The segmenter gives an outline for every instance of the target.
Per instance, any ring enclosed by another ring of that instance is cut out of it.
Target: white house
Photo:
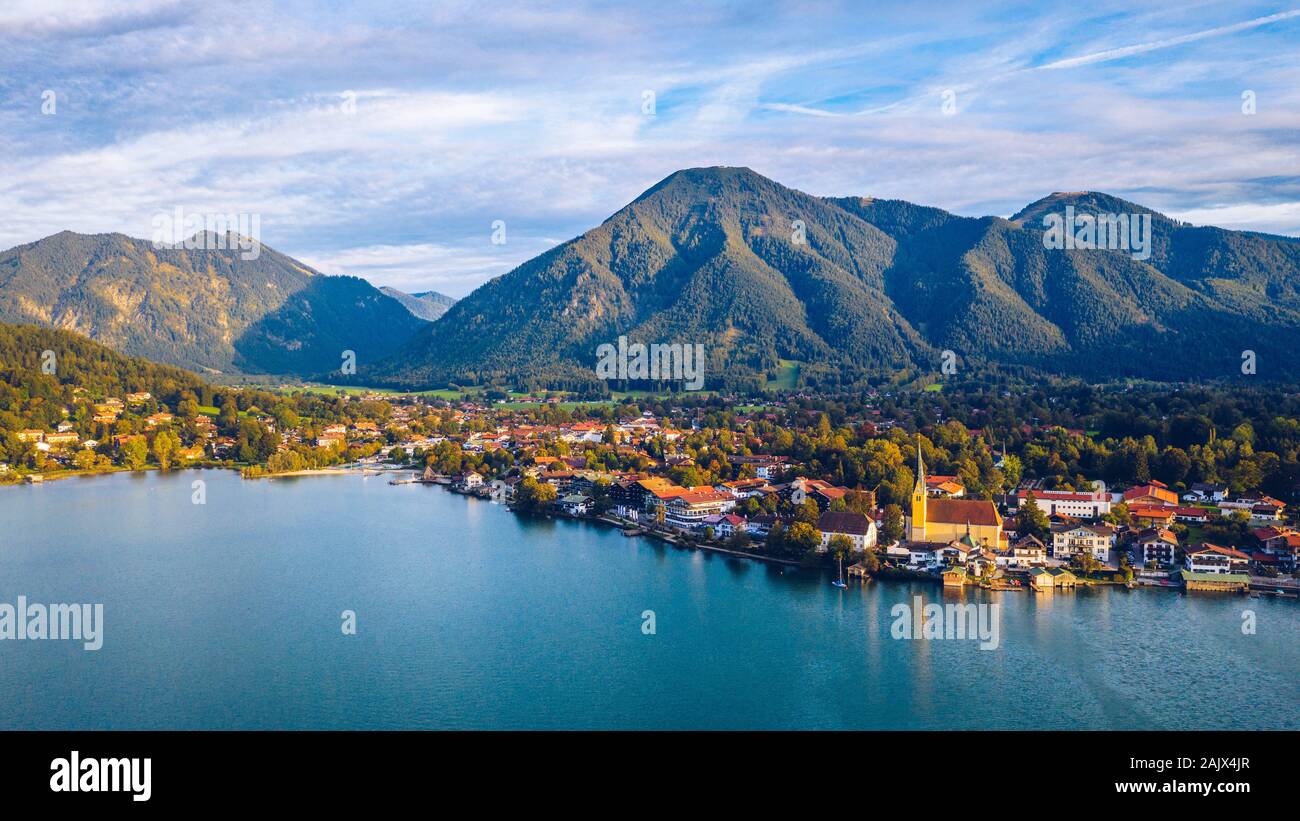
[[[916,542],[906,545],[909,552],[908,564],[910,569],[923,570],[931,570],[936,569],[942,565],[942,558],[945,544]]]
[[[1247,572],[1249,557],[1240,551],[1207,543],[1188,549],[1185,554],[1185,568],[1191,572],[1216,573]]]
[[[1221,502],[1227,499],[1229,492],[1229,486],[1225,485],[1204,483],[1194,483],[1188,493],[1183,496],[1183,500],[1195,502]]]
[[[1090,553],[1099,561],[1106,561],[1115,539],[1115,529],[1106,525],[1059,524],[1052,527],[1053,557],[1060,559],[1068,558],[1085,551]]]
[[[567,514],[577,516],[584,515],[590,510],[591,500],[587,496],[580,494],[570,494],[560,500],[561,507]]]
[[[1169,567],[1173,565],[1178,544],[1176,536],[1166,528],[1150,528],[1139,533],[1135,543],[1139,560],[1144,565],[1154,565],[1162,567]]]
[[[853,543],[855,551],[863,552],[876,546],[878,538],[876,524],[872,519],[860,513],[845,511],[828,511],[820,516],[817,523],[817,528],[822,534],[822,542],[819,550],[824,553],[828,548],[831,538],[837,535],[847,536]]]

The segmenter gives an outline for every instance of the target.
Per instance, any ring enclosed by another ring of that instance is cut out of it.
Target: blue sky
[[[330,273],[351,273],[408,290],[436,289],[456,296],[596,224],[675,169],[706,165],[743,165],[810,194],[902,198],[968,215],[1009,214],[1053,190],[1102,190],[1195,223],[1300,235],[1300,5],[1242,2],[961,4],[796,2],[759,4],[694,2],[521,4],[494,2],[196,4],[159,0],[123,4],[85,0],[10,0],[0,10],[0,248],[28,242],[65,229],[149,237],[154,214],[173,211],[260,214],[262,241]],[[490,242],[495,219],[506,222],[506,244]],[[1244,114],[1242,94],[1253,91],[1255,114]],[[54,91],[55,111],[42,113],[44,92]]]

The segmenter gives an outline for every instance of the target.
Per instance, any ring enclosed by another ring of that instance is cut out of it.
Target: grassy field
[[[791,391],[797,389],[800,371],[800,363],[793,360],[779,360],[779,371],[775,378],[765,380],[764,389],[778,391]]]

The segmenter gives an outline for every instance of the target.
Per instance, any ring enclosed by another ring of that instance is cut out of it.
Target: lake
[[[379,477],[317,476],[248,482],[229,470],[110,475],[0,488],[0,602],[103,603],[103,649],[88,652],[75,641],[0,641],[0,729],[582,728],[1069,729],[1300,729],[1300,605],[1272,598],[1107,588],[1056,593],[946,591],[932,584],[879,580],[838,590],[828,575],[676,548],[593,523],[518,518],[500,506],[423,485],[392,486]],[[891,637],[891,608],[920,595],[933,602],[998,603],[1000,646],[983,651],[974,640],[898,640]],[[193,481],[205,482],[206,504],[192,504]],[[341,630],[344,610],[356,613],[356,635]],[[1243,633],[1244,611],[1253,611],[1254,634]],[[642,630],[652,610],[654,633]]]

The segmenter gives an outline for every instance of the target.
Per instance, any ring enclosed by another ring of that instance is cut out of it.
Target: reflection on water
[[[1290,601],[1105,588],[1045,593],[952,589],[914,581],[852,581],[840,591],[827,573],[687,550],[594,524],[514,516],[498,505],[427,487],[342,476],[246,482],[230,472],[206,471],[207,505],[190,504],[192,472],[123,474],[0,489],[0,601],[103,602],[105,647],[91,654],[70,642],[0,642],[0,728],[913,728],[1299,728],[1300,722],[1300,606]],[[891,639],[891,608],[919,596],[934,603],[999,604],[1001,644],[992,652],[964,640],[913,641]],[[340,612],[357,611],[358,635],[341,635]],[[1242,610],[1257,612],[1257,634],[1241,634]],[[640,630],[645,610],[655,612],[655,634]]]

